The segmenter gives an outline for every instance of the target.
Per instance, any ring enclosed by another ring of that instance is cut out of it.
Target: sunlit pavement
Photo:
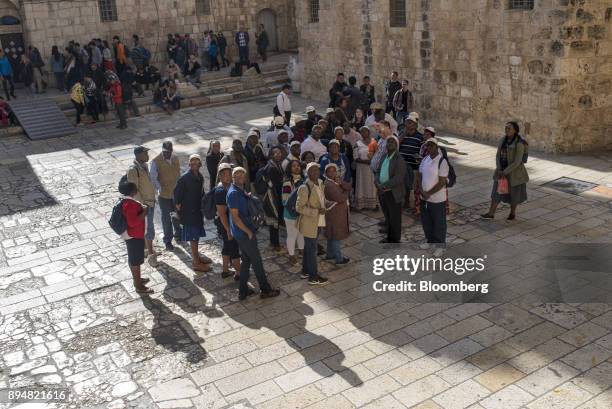
[[[450,190],[449,252],[467,245],[495,251],[500,261],[489,266],[503,272],[504,297],[483,302],[424,302],[401,293],[379,293],[372,291],[372,260],[377,254],[431,255],[418,249],[423,236],[420,225],[406,213],[404,220],[404,243],[395,249],[377,246],[379,212],[351,213],[351,237],[343,243],[343,251],[353,262],[342,269],[320,260],[321,271],[332,283],[322,288],[309,288],[285,255],[268,251],[266,231],[260,232],[259,242],[271,281],[282,288],[281,298],[263,301],[256,298],[238,303],[235,282],[220,278],[220,248],[211,223],[200,250],[215,260],[214,273],[194,276],[188,250],[178,247],[174,253],[164,252],[156,269],[146,265],[144,275],[150,277],[156,294],[142,298],[133,291],[123,243],[108,226],[107,217],[118,196],[115,186],[131,161],[133,145],[146,144],[157,155],[164,140],[171,139],[184,163],[190,153],[206,154],[210,139],[220,139],[226,148],[249,127],[268,125],[274,100],[267,100],[216,108],[182,110],[173,116],[157,115],[129,120],[129,129],[120,132],[113,123],[81,128],[79,136],[33,142],[23,137],[0,138],[0,326],[1,388],[38,384],[70,388],[72,401],[48,407],[273,408],[503,408],[612,408],[612,303],[598,302],[544,303],[552,285],[566,292],[585,284],[580,272],[573,272],[570,279],[552,279],[545,249],[567,245],[590,246],[610,255],[612,236],[612,164],[609,153],[596,156],[553,156],[532,152],[526,167],[529,171],[528,202],[519,207],[516,221],[506,221],[508,207],[501,207],[493,222],[478,219],[488,206],[495,160],[495,147],[440,133],[449,148],[459,183]],[[313,103],[323,112],[326,104],[293,97],[296,112]],[[611,265],[597,265],[595,273],[611,273]],[[577,181],[556,181],[563,176]]]

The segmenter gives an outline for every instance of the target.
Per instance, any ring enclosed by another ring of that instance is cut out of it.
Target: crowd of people
[[[170,114],[181,108],[181,96],[176,82],[182,79],[199,88],[203,71],[219,70],[231,64],[227,40],[222,31],[216,33],[211,30],[204,33],[199,40],[188,34],[169,34],[166,45],[167,63],[163,73],[151,63],[152,52],[143,46],[138,35],[134,34],[129,45],[118,36],[114,36],[110,42],[96,37],[83,45],[71,40],[63,50],[53,45],[47,65],[36,47],[29,46],[21,56],[17,71],[2,49],[0,52],[0,76],[6,100],[15,99],[15,81],[22,81],[29,92],[35,94],[46,92],[49,80],[48,75],[52,75],[57,91],[68,94],[76,112],[76,125],[82,124],[82,116],[86,113],[91,119],[91,123],[95,123],[113,107],[119,119],[118,128],[127,128],[127,110],[131,111],[134,116],[140,115],[133,95],[143,96],[152,87],[153,104]],[[240,75],[245,68],[255,67],[259,71],[259,65],[249,60],[250,37],[246,29],[242,28],[234,35],[234,42],[238,50],[239,59],[232,70]],[[259,24],[255,33],[257,49],[262,60],[266,61],[269,38],[264,26]],[[5,100],[0,102],[0,121],[5,124],[16,124],[16,120]],[[16,79],[15,70],[20,74]]]
[[[448,190],[457,182],[454,169],[434,127],[421,125],[419,113],[412,111],[414,100],[405,80],[394,91],[391,82],[387,85],[385,105],[372,100],[374,93],[367,76],[358,89],[353,76],[346,85],[340,73],[330,91],[330,105],[322,117],[312,105],[291,127],[291,85],[283,87],[272,110],[275,116],[268,131],[250,128],[244,142],[237,138],[227,152],[222,152],[220,141],[212,141],[204,160],[196,153],[189,157],[187,171],[182,175],[171,142],[164,142],[161,153],[153,159],[147,168],[148,148],[135,147],[135,160],[119,190],[125,196],[122,205],[128,228],[125,234],[128,251],[128,260],[134,276],[134,284],[138,292],[151,292],[139,274],[146,247],[149,264],[156,265],[158,253],[151,244],[154,237],[153,218],[156,200],[162,213],[163,239],[167,251],[174,250],[173,242],[190,242],[193,269],[198,272],[210,272],[212,260],[199,252],[198,242],[205,234],[205,220],[213,220],[222,243],[222,277],[239,281],[239,298],[243,300],[255,292],[247,284],[252,266],[263,298],[276,296],[279,292],[268,282],[258,245],[257,232],[264,224],[268,228],[270,249],[275,252],[286,252],[291,264],[301,263],[301,277],[311,285],[324,285],[328,280],[319,273],[318,257],[340,266],[351,262],[343,253],[343,242],[350,234],[350,215],[352,211],[382,210],[385,219],[380,222],[381,243],[400,243],[402,239],[402,214],[404,210],[422,224],[425,240],[420,246],[424,250],[431,248],[434,257],[442,256],[446,247],[448,203]],[[481,216],[485,219],[493,218],[498,204],[504,202],[512,204],[509,220],[515,220],[517,205],[526,200],[527,173],[524,164],[527,160],[527,142],[520,136],[518,124],[509,121],[498,147],[490,211]],[[201,170],[205,164],[208,175],[208,185]],[[325,239],[325,248],[318,240]],[[129,242],[138,240],[138,245]]]

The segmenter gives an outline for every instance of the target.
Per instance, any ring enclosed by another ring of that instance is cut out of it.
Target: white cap
[[[305,112],[307,113],[311,112],[315,112],[316,110],[314,106],[308,106],[305,108]]]
[[[332,139],[328,142],[328,146],[332,144],[335,144],[340,145],[340,141],[339,141],[336,139]]]
[[[283,133],[288,135],[288,131],[285,129],[281,129],[279,130],[277,135],[279,135],[283,134]]]
[[[189,162],[193,159],[198,159],[201,163],[201,158],[199,154],[193,154],[189,156]]]
[[[285,121],[285,119],[281,116],[276,116],[274,119],[274,124],[280,126],[280,125],[284,125]]]
[[[224,163],[226,162],[219,164],[218,169],[218,173],[219,173],[224,170],[229,169],[231,170],[232,169],[232,165],[229,163]]]
[[[232,171],[232,176],[239,172],[247,173],[245,169],[242,167],[234,167]]]
[[[329,163],[325,166],[325,170],[324,171],[326,172],[328,168],[332,168],[332,167],[336,169],[336,171],[338,170],[338,166],[334,163]]]
[[[438,138],[433,137],[431,138],[430,138],[423,142],[424,144],[431,143],[432,143],[438,146],[439,144],[438,140],[436,139]]]
[[[334,133],[335,135],[336,131],[341,130],[344,134],[344,128],[341,126],[336,126],[334,129]]]
[[[329,107],[331,108],[327,108],[326,110],[326,114],[330,113],[334,113],[335,112],[333,108]]]
[[[405,121],[409,121],[408,120],[412,121],[416,123],[418,123],[419,119],[419,114],[415,112],[411,112],[405,119]]]
[[[290,147],[297,145],[298,145],[298,146],[302,144],[297,140],[295,140],[290,143]]]
[[[307,164],[306,169],[307,174],[309,170],[309,169],[313,167],[321,168],[320,167],[320,165],[316,162],[311,162]]]
[[[425,130],[426,131],[428,131],[435,135],[436,133],[434,127],[428,126],[430,127],[426,127]]]

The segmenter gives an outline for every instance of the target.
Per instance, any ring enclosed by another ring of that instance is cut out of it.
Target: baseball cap
[[[189,156],[189,162],[193,159],[198,159],[201,163],[201,158],[199,154],[193,154]]]
[[[405,121],[412,121],[416,123],[418,123],[419,119],[419,117],[418,113],[414,112],[411,112],[405,119]]]
[[[237,167],[232,170],[232,175],[233,177],[236,173],[241,172],[245,173],[245,174],[247,173],[245,169],[242,167]]]
[[[332,144],[335,144],[340,145],[340,142],[336,139],[332,139],[328,142],[328,146]]]
[[[136,155],[149,151],[150,149],[143,146],[136,146],[134,149],[134,155]]]
[[[301,145],[301,143],[297,140],[295,140],[290,143],[290,147],[296,145]]]
[[[330,113],[334,113],[335,112],[333,108],[327,108],[326,110],[326,114]]]
[[[173,150],[173,145],[171,141],[164,141],[162,145],[162,151],[165,152],[172,152]]]
[[[284,134],[283,133],[288,135],[288,131],[285,129],[281,129],[278,131],[278,135]]]
[[[430,127],[426,127],[425,130],[426,131],[428,131],[435,135],[436,133],[434,127],[428,126]]]
[[[281,116],[276,116],[274,119],[274,124],[277,125],[284,125],[285,121],[283,117]]]
[[[229,163],[220,163],[218,167],[218,173],[219,173],[224,170],[229,169],[231,170],[232,169],[232,165]]]
[[[437,139],[438,138],[433,137],[431,138],[430,138],[423,142],[425,143],[423,144],[432,143],[436,145],[439,145],[439,143]]]
[[[305,112],[307,113],[311,112],[315,112],[316,110],[314,106],[308,106],[305,108]]]
[[[308,173],[309,169],[316,166],[318,168],[320,168],[320,165],[316,162],[311,162],[307,164],[306,169],[307,174]]]

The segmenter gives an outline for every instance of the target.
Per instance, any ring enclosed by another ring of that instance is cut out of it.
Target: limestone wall
[[[280,49],[295,48],[297,39],[295,31],[293,0],[211,0],[211,15],[198,16],[195,12],[195,0],[116,0],[118,21],[108,22],[101,22],[98,6],[98,0],[22,0],[22,14],[26,43],[36,45],[45,55],[49,54],[52,45],[65,46],[70,39],[83,43],[94,37],[110,40],[114,34],[129,39],[134,34],[139,34],[145,46],[155,54],[154,61],[165,60],[165,51],[166,37],[168,33],[189,33],[199,39],[205,30],[224,31],[230,46],[230,52],[237,53],[233,46],[233,33],[243,24],[252,35],[251,45],[255,53],[256,14],[264,8],[271,8],[276,14],[276,21]]]
[[[592,150],[606,144],[612,148],[612,102],[610,94],[612,87],[612,29],[610,0],[535,0],[535,10],[508,10],[508,0],[429,0],[407,1],[407,28],[389,27],[389,2],[381,0],[321,0],[320,23],[309,23],[308,2],[298,2],[297,18],[300,58],[305,74],[303,90],[307,96],[325,98],[338,70],[360,77],[366,73],[372,75],[378,94],[382,97],[384,81],[392,70],[399,70],[401,78],[409,78],[423,122],[470,137],[493,141],[502,135],[505,120],[518,120],[534,148],[560,152]]]

